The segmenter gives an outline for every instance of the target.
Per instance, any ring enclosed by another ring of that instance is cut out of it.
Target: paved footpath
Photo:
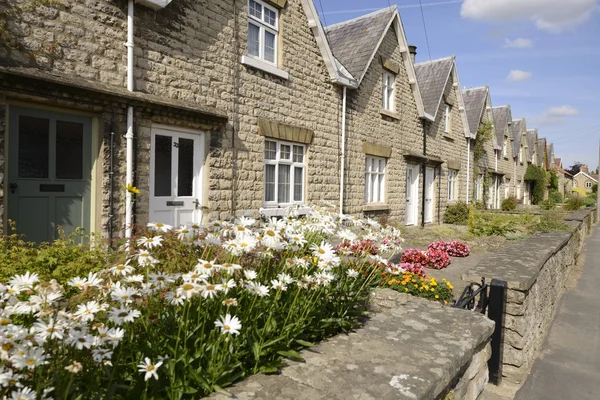
[[[586,239],[583,252],[584,260],[583,270],[574,287],[566,291],[560,302],[556,317],[551,326],[548,338],[543,345],[541,355],[535,362],[527,380],[516,396],[516,400],[577,400],[600,400],[600,225],[594,228],[591,236]]]

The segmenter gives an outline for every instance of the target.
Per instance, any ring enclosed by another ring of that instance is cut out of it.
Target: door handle
[[[201,208],[201,205],[199,200],[197,199],[196,198],[193,202],[194,206],[195,204],[195,209],[197,210]]]
[[[14,194],[18,187],[18,184],[16,183],[10,183],[9,186],[10,189],[12,194]]]

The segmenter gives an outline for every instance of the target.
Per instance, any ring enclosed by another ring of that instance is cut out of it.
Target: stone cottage
[[[559,181],[559,192],[563,197],[567,196],[571,194],[574,183],[573,175],[567,171],[563,169],[562,158],[556,156],[555,161],[555,169],[557,173]]]
[[[496,160],[496,152],[499,148],[496,142],[496,134],[489,87],[485,86],[475,88],[463,89],[463,97],[470,131],[473,137],[469,144],[470,164],[470,183],[468,187],[472,187],[472,200],[485,204],[488,208],[492,208],[494,204],[494,198],[499,190],[499,177],[502,173],[497,169]],[[487,132],[484,134],[487,126]]]
[[[516,178],[516,171],[514,147],[512,132],[512,117],[511,110],[509,105],[495,107],[492,109],[494,117],[497,150],[496,151],[496,167],[494,172],[495,186],[493,193],[493,208],[498,209],[501,207],[501,201],[510,197],[520,197],[521,191],[521,181]]]
[[[598,175],[590,173],[587,165],[581,165],[580,172],[573,176],[573,187],[581,188],[585,189],[586,193],[593,193],[593,186],[598,184]]]
[[[511,127],[513,139],[513,153],[515,156],[515,173],[514,175],[517,182],[521,181],[522,190],[519,197],[518,193],[514,193],[517,200],[523,204],[530,204],[530,184],[524,180],[524,178],[527,168],[527,128],[525,118],[517,119],[512,121]]]
[[[354,215],[363,214],[375,217],[392,218],[402,221],[408,226],[433,222],[433,198],[435,191],[435,177],[432,172],[442,161],[425,150],[424,121],[433,119],[424,109],[411,56],[397,8],[395,6],[327,27],[326,34],[334,56],[347,73],[356,80],[357,86],[346,91],[346,113],[344,145],[344,183],[343,212]]]
[[[323,202],[339,202],[342,116],[342,88],[357,84],[333,58],[316,11],[311,0],[159,1],[155,0],[127,1],[100,0],[90,5],[68,0],[24,10],[18,2],[0,5],[0,15],[10,20],[8,41],[0,43],[0,137],[4,144],[3,223],[9,218],[17,221],[18,231],[37,241],[53,239],[60,224],[68,231],[80,226],[112,238],[130,233],[133,226],[158,221],[174,225],[200,222],[203,217],[224,218],[250,210],[268,215],[281,214],[284,207]],[[123,189],[125,185],[135,186],[141,192],[136,195]]]
[[[427,153],[437,157],[444,162],[435,169],[435,179],[438,193],[433,195],[437,212],[434,218],[439,220],[445,211],[446,205],[468,200],[467,182],[469,177],[467,143],[471,137],[460,86],[455,56],[415,64],[417,79],[421,91],[426,112],[434,117],[434,121],[426,124],[427,136]]]

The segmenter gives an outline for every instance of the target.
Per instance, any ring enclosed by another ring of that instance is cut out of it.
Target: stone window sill
[[[452,137],[450,133],[446,132],[445,131],[442,135],[444,139],[445,139],[449,140],[454,141],[454,138]]]
[[[362,212],[382,211],[389,211],[392,209],[391,208],[388,204],[384,203],[373,203],[371,204],[365,204],[362,209],[364,211]]]
[[[269,208],[262,208],[258,211],[262,216],[269,217],[283,217],[287,216],[289,211],[290,211],[290,207],[283,207],[279,208],[277,207],[271,207]],[[306,215],[311,211],[310,207],[302,206],[303,205],[296,207],[292,207],[295,214],[302,215]]]
[[[254,68],[286,80],[290,79],[289,78],[289,73],[278,68],[266,62],[256,58],[249,56],[242,56],[241,63],[244,65]]]
[[[383,108],[380,108],[380,114],[383,116],[397,120],[400,120],[400,114],[387,110]]]

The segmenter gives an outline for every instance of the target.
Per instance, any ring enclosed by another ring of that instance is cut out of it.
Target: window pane
[[[156,135],[155,138],[155,160],[154,195],[158,197],[171,197],[172,168],[172,138],[168,136]]]
[[[378,198],[377,201],[379,202],[383,202],[384,200],[384,174],[380,174],[378,177],[379,180],[378,185],[379,190],[378,194]]]
[[[249,0],[249,15],[251,15],[257,18],[262,20],[262,5],[253,0]]]
[[[281,145],[280,148],[280,158],[282,159],[289,160],[291,156],[291,146],[287,145]]]
[[[248,53],[253,56],[260,57],[260,38],[259,40],[260,32],[260,28],[252,23],[248,23]]]
[[[371,174],[371,200],[373,202],[377,202],[378,188],[377,182],[378,184],[377,175],[375,174]]]
[[[274,27],[276,27],[276,12],[266,8],[264,10],[264,22],[273,26]]]
[[[63,121],[56,121],[56,178],[61,179],[83,179],[83,124]]]
[[[265,201],[275,201],[275,165],[265,165]]]
[[[303,163],[304,153],[304,149],[302,146],[298,146],[294,145],[293,148],[293,162],[298,162]]]
[[[177,196],[193,196],[194,164],[194,140],[190,139],[184,139],[180,138],[178,148],[179,153],[178,156],[178,183]]]
[[[48,178],[49,174],[49,120],[45,119],[26,116],[19,116],[19,123],[18,166],[18,178]]]
[[[265,32],[264,58],[265,60],[274,63],[275,61],[275,35],[270,32],[266,31]]]
[[[287,165],[279,165],[278,180],[278,203],[290,203],[290,178],[291,166]]]
[[[270,141],[265,141],[265,154],[264,158],[270,160],[275,160],[276,158],[276,142]]]
[[[303,199],[303,171],[304,169],[300,167],[295,167],[294,170],[294,201],[302,201]]]

